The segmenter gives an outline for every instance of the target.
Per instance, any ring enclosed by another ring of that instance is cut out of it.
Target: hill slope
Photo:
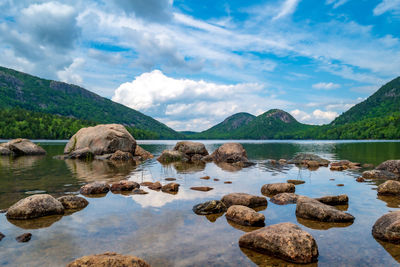
[[[0,109],[21,108],[30,111],[40,112],[80,119],[97,123],[118,123],[123,124],[128,127],[148,131],[154,137],[162,139],[173,139],[180,138],[183,136],[158,121],[135,110],[107,99],[78,86],[55,81],[47,80],[43,79],[10,69],[0,67],[0,105]]]

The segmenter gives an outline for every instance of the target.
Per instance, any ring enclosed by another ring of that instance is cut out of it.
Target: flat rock
[[[63,196],[56,199],[63,205],[63,207],[66,209],[82,209],[86,207],[89,203],[86,199],[78,196],[72,195],[66,195],[68,196]]]
[[[137,257],[128,255],[124,255],[118,254],[114,252],[105,252],[107,253],[85,256],[75,260],[67,265],[67,267],[125,267],[150,267],[150,265],[143,260]]]
[[[297,202],[296,211],[296,216],[301,218],[325,222],[353,222],[355,218],[350,214],[339,210],[334,207],[324,204],[314,199],[302,196],[298,198]]]
[[[313,236],[296,225],[291,223],[281,223],[262,228],[243,235],[239,240],[239,246],[253,250],[262,253],[277,257],[290,262],[305,264],[308,263],[316,262],[319,254],[317,245]]]
[[[364,178],[371,179],[376,179],[393,180],[397,180],[399,179],[398,176],[393,173],[383,170],[371,170],[369,171],[365,171],[362,173],[362,177]]]
[[[80,193],[84,195],[99,194],[104,194],[110,191],[110,187],[107,183],[103,182],[94,182],[85,185],[81,187],[80,192]]]
[[[232,184],[232,182],[230,181],[224,181],[224,184]]]
[[[287,179],[287,183],[290,183],[296,185],[303,184],[306,182],[302,180],[289,179],[288,181]]]
[[[193,187],[189,188],[192,190],[199,191],[204,191],[204,192],[208,191],[213,190],[213,188],[205,186],[196,186],[198,187]]]
[[[131,191],[136,188],[139,188],[140,186],[139,184],[133,181],[123,180],[112,184],[111,185],[110,189],[112,192],[123,191]]]
[[[224,203],[218,200],[213,200],[209,201],[202,203],[196,205],[192,207],[193,212],[199,215],[205,215],[216,214],[224,212],[228,209],[227,208]]]
[[[338,205],[343,205],[348,204],[349,199],[347,195],[345,194],[341,194],[343,195],[331,196],[325,196],[318,198],[314,198],[318,201],[325,204],[333,206]]]
[[[46,154],[46,151],[41,147],[35,144],[34,143],[27,139],[15,139],[10,141],[6,144],[8,145],[8,149],[12,151],[15,155],[42,155]]]
[[[132,194],[142,195],[147,194],[149,193],[141,189],[137,188],[135,189],[132,190]]]
[[[210,176],[203,176],[205,177],[200,177],[200,179],[207,180],[211,179],[210,178]]]
[[[228,208],[233,205],[240,205],[250,207],[252,208],[262,206],[266,206],[268,205],[267,198],[263,197],[252,195],[245,193],[232,193],[224,196],[221,200]]]
[[[246,162],[248,161],[247,154],[245,150],[241,144],[237,143],[226,143],[221,146],[214,151],[212,155],[214,161],[217,162],[235,163],[238,162]]]
[[[164,192],[171,193],[175,193],[179,191],[179,186],[181,186],[177,183],[172,182],[170,183],[169,183],[161,187],[161,191]]]
[[[177,179],[175,178],[165,178],[166,181],[175,181]]]
[[[275,204],[279,205],[294,204],[296,203],[299,196],[297,194],[291,193],[279,193],[270,198],[270,201]]]
[[[372,235],[377,239],[393,243],[400,243],[400,211],[394,211],[386,214],[381,217],[377,220],[373,226],[372,231]]]
[[[264,226],[265,217],[263,214],[259,213],[248,207],[239,205],[233,205],[228,208],[228,209],[225,215],[227,219],[228,219],[240,225],[249,226]]]
[[[295,191],[295,185],[291,183],[275,183],[271,184],[266,184],[262,186],[261,191],[261,192],[263,195],[272,196],[277,194],[286,192],[287,193],[294,193]]]
[[[378,195],[400,195],[400,182],[392,180],[389,180],[379,185],[377,189]]]
[[[16,238],[17,242],[23,243],[28,242],[31,240],[32,234],[30,233],[25,233],[17,237]]]
[[[29,219],[52,215],[64,214],[64,208],[62,204],[56,199],[50,195],[46,194],[36,194],[38,195],[33,195],[23,199],[19,201],[13,205],[9,208],[6,215],[8,219]]]

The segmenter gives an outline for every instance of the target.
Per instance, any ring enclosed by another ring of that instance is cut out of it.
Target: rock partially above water
[[[203,143],[187,141],[181,141],[183,142],[178,142],[175,146],[173,150],[164,150],[161,155],[156,159],[161,163],[184,162],[201,162],[203,158],[209,155]]]
[[[190,160],[182,153],[183,152],[172,150],[164,150],[160,156],[156,159],[161,163],[170,163],[180,161],[186,162]]]
[[[278,205],[294,204],[296,203],[299,196],[297,194],[291,193],[282,193],[274,195],[270,200],[271,202]]]
[[[268,205],[267,198],[263,197],[252,195],[245,193],[232,193],[224,196],[221,200],[228,208],[233,205],[240,205],[249,207],[253,208],[255,207],[266,206]]]
[[[63,196],[56,199],[62,204],[65,209],[82,209],[86,207],[89,203],[86,199],[78,196],[73,195],[69,195],[67,196]]]
[[[186,155],[190,157],[192,157],[195,155],[206,156],[210,154],[208,152],[203,143],[198,142],[186,141],[181,141],[176,144],[174,148],[175,151],[179,151]]]
[[[364,178],[371,179],[375,179],[394,180],[399,180],[398,176],[393,173],[383,170],[372,170],[368,171],[364,171],[362,174],[363,179]]]
[[[290,179],[286,181],[288,182],[286,183],[290,183],[296,185],[303,184],[306,182],[302,180],[298,180]]]
[[[171,182],[173,183],[169,183],[163,186],[162,185],[161,191],[163,192],[170,193],[174,193],[178,192],[179,188],[180,185],[177,183]]]
[[[376,167],[376,170],[381,170],[390,172],[396,175],[396,176],[400,176],[400,160],[389,160],[382,163]]]
[[[213,188],[205,186],[199,186],[195,187],[192,187],[190,188],[191,190],[200,191],[206,192],[212,190],[213,190]]]
[[[331,196],[325,196],[318,198],[316,198],[314,199],[322,203],[333,206],[338,205],[343,205],[348,204],[349,199],[347,195],[345,194],[341,194],[343,195]]]
[[[80,193],[84,195],[99,194],[104,194],[108,192],[109,192],[110,188],[108,184],[104,182],[94,182],[85,185],[81,187],[80,192]]]
[[[389,180],[379,185],[377,191],[378,191],[378,195],[400,195],[400,182],[392,180]]]
[[[320,166],[328,166],[330,162],[331,161],[322,158],[318,156],[313,154],[303,153],[298,153],[293,159],[289,161],[289,163],[296,164],[303,164],[308,165],[306,164],[310,161],[314,161],[319,163],[317,164]]]
[[[136,146],[136,150],[135,148],[134,156],[138,156],[142,159],[140,160],[147,160],[155,157],[154,156],[154,155],[142,148],[141,146],[137,145]]]
[[[6,215],[8,219],[29,219],[52,215],[64,214],[64,208],[62,204],[56,199],[50,195],[46,194],[40,194],[36,195],[32,195],[19,201],[13,205],[9,208]]]
[[[199,215],[203,215],[216,214],[224,212],[228,209],[227,208],[224,203],[218,200],[213,200],[209,201],[202,203],[196,205],[192,207],[193,212]]]
[[[400,243],[400,211],[394,211],[386,214],[379,218],[375,223],[372,229],[372,235],[377,239],[393,243]]]
[[[118,254],[114,252],[105,252],[107,253],[85,256],[75,260],[67,265],[67,267],[125,267],[150,267],[150,265],[143,260],[137,257],[128,255],[124,255]]]
[[[136,188],[138,188],[141,186],[137,183],[132,181],[125,180],[124,180],[111,184],[111,186],[110,188],[112,192],[125,191],[131,191]]]
[[[263,195],[272,196],[277,194],[286,192],[287,193],[291,193],[295,192],[295,185],[291,183],[275,183],[271,184],[266,184],[262,186],[261,191],[261,192]]]
[[[149,193],[141,189],[137,188],[133,190],[132,189],[132,194],[141,195],[147,194]]]
[[[214,151],[212,155],[214,161],[217,162],[235,163],[242,162],[248,162],[247,154],[245,150],[241,144],[237,143],[226,143],[221,146]]]
[[[246,226],[264,226],[265,217],[263,214],[259,213],[248,207],[240,205],[233,205],[228,208],[228,209],[226,213],[226,218],[238,224]]]
[[[296,211],[296,216],[301,218],[319,221],[326,222],[353,222],[355,217],[350,214],[341,211],[333,207],[322,203],[314,199],[302,196],[298,198],[297,202]]]
[[[281,223],[262,228],[243,235],[239,240],[239,246],[243,247],[280,258],[290,262],[299,263],[309,263],[317,261],[318,255],[319,255],[318,248],[313,236],[296,225],[291,223]]]
[[[156,182],[155,182],[148,186],[148,188],[152,190],[156,190],[156,191],[161,189],[162,187],[161,183],[158,181]]]
[[[32,234],[30,233],[25,233],[17,237],[16,238],[17,242],[23,243],[28,242],[31,240]]]
[[[110,158],[110,160],[119,161],[124,161],[133,160],[133,156],[130,152],[126,152],[119,150],[118,150],[112,154]]]
[[[0,155],[13,155],[17,156],[28,155],[42,155],[46,154],[46,151],[41,147],[35,144],[29,140],[28,139],[24,139],[18,138],[20,139],[16,139],[9,141],[10,142],[0,144]]]
[[[4,234],[0,232],[0,241],[6,236]]]

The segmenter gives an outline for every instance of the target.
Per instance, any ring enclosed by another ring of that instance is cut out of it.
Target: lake
[[[239,170],[222,167],[209,163],[202,165],[176,164],[165,166],[152,159],[138,166],[122,163],[117,164],[103,161],[84,162],[77,160],[59,160],[52,157],[62,154],[65,143],[40,141],[40,145],[47,151],[47,156],[29,156],[16,158],[0,157],[0,209],[7,208],[17,201],[32,194],[45,192],[57,197],[66,194],[78,194],[81,185],[94,181],[115,181],[126,179],[138,182],[149,181],[167,183],[164,178],[174,177],[180,185],[179,192],[174,195],[142,188],[150,193],[145,195],[114,194],[110,192],[102,197],[93,198],[85,197],[90,203],[85,209],[65,216],[53,216],[27,221],[8,221],[4,213],[0,214],[0,231],[7,236],[0,242],[0,266],[64,266],[69,262],[84,255],[95,254],[111,251],[138,256],[154,266],[286,266],[284,261],[240,248],[237,243],[241,235],[253,229],[228,222],[224,215],[200,216],[193,213],[192,207],[207,200],[220,199],[227,193],[242,192],[259,195],[262,185],[267,183],[284,182],[288,179],[303,179],[306,184],[296,185],[296,193],[312,197],[345,194],[349,195],[349,205],[339,207],[355,216],[354,224],[322,223],[295,218],[295,205],[276,205],[270,202],[265,210],[258,211],[265,215],[267,225],[291,221],[313,235],[319,248],[319,262],[309,266],[397,266],[400,261],[400,246],[375,240],[371,234],[372,226],[379,217],[400,207],[400,197],[377,197],[376,186],[383,181],[355,182],[364,169],[335,172],[324,166],[314,171],[291,165],[273,165],[268,160],[290,159],[298,152],[309,152],[331,160],[345,159],[363,164],[368,163],[376,165],[388,159],[400,159],[400,142],[356,141],[241,141],[250,158],[257,165]],[[165,149],[172,148],[177,141],[142,141],[140,146],[157,156]],[[26,232],[33,233],[29,243],[16,243],[15,237]],[[226,141],[203,141],[210,153]],[[207,193],[190,190],[191,186],[209,186],[215,188]],[[198,179],[206,175],[211,176],[210,180]],[[223,184],[229,180],[233,184]],[[345,184],[341,188],[336,184]]]

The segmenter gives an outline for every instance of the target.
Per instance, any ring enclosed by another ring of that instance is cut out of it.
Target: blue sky
[[[147,114],[178,130],[204,130],[236,112],[247,112],[258,115],[272,108],[278,108],[288,111],[301,122],[316,124],[328,123],[355,104],[363,100],[385,83],[400,75],[400,0],[294,0],[244,1],[178,0],[44,1],[2,0],[0,4],[0,65],[27,72],[41,77],[59,80],[80,85],[94,92]]]

